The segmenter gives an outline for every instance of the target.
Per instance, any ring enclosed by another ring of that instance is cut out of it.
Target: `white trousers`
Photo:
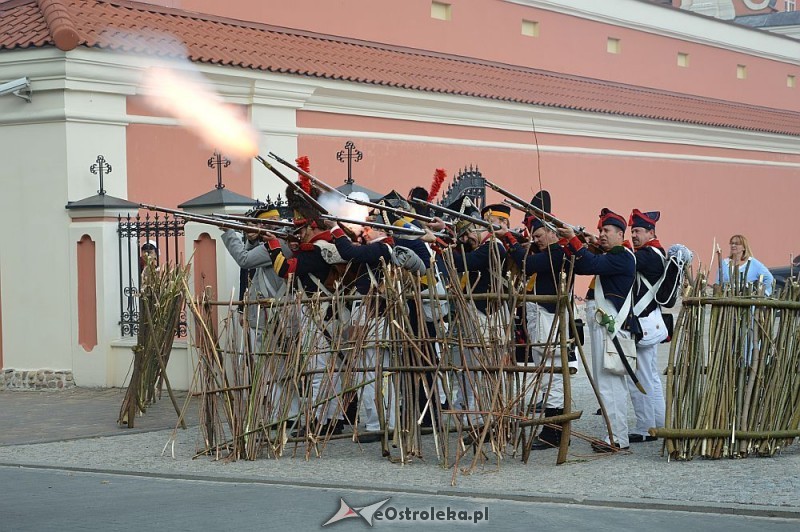
[[[341,383],[338,372],[327,370],[330,363],[335,363],[330,354],[330,345],[324,335],[324,331],[318,329],[314,321],[304,312],[302,322],[302,350],[306,357],[304,366],[305,370],[326,370],[311,374],[311,396],[310,400],[312,405],[329,398],[331,398],[316,407],[315,416],[320,423],[332,420],[339,406],[339,419],[343,418],[341,411],[340,399],[341,389]]]
[[[637,388],[630,377],[626,377],[630,394],[636,417],[636,427],[630,432],[645,436],[649,435],[648,429],[664,427],[665,417],[665,402],[662,385],[657,362],[658,344],[644,346],[637,344],[637,366],[636,375],[647,394],[642,394]]]
[[[490,316],[476,310],[477,321],[464,335],[468,341],[475,341],[478,336],[482,337],[488,349],[499,348],[507,343],[506,328],[510,318],[507,311],[499,311]],[[475,395],[476,389],[484,391],[487,386],[485,372],[464,370],[456,373],[457,384],[454,388],[454,407],[470,411],[480,410],[481,405]],[[466,348],[462,351],[458,346],[458,327],[464,327],[462,323],[453,330],[454,338],[451,353],[453,364],[457,366],[475,367],[479,365],[480,348]],[[472,424],[483,425],[483,414],[470,414],[465,417]],[[489,404],[482,407],[488,408]]]
[[[547,342],[554,322],[554,315],[544,310],[541,306],[534,302],[526,302],[526,322],[529,341],[533,343]],[[542,378],[541,392],[543,397],[546,397],[545,408],[564,408],[563,376],[560,371],[545,369]],[[531,357],[534,365],[560,366],[560,349],[558,357],[559,363],[553,364],[557,347],[558,337],[557,330],[550,340],[554,346],[546,350],[544,346],[531,346]]]
[[[379,407],[383,410],[388,429],[393,430],[395,426],[396,412],[396,399],[394,395],[394,388],[391,376],[388,380],[388,385],[383,392],[383,405],[378,405],[376,394],[376,386],[382,386],[382,376],[379,380],[375,380],[377,372],[364,372],[364,381],[374,381],[363,386],[361,390],[361,402],[364,413],[364,420],[367,431],[376,431],[381,430],[379,412]],[[390,363],[390,353],[388,349],[371,347],[365,349],[364,367],[377,367],[377,352],[382,353],[380,367],[388,367]],[[384,375],[381,370],[377,375]]]
[[[592,370],[602,402],[606,408],[615,442],[621,447],[629,447],[627,416],[627,405],[628,391],[626,383],[627,376],[621,376],[612,374],[603,369],[603,359],[605,355],[605,341],[607,333],[604,328],[595,321],[596,304],[593,300],[586,303],[587,326],[591,341]],[[608,444],[608,435],[604,438]]]
[[[285,357],[277,356],[270,358],[265,366],[267,373],[266,377],[272,381],[265,392],[265,396],[269,396],[268,405],[273,417],[272,421],[297,414],[299,407],[298,399],[295,393],[282,380],[286,375]],[[254,346],[257,353],[265,352],[264,331],[249,328],[250,345]],[[290,400],[286,397],[287,393],[292,395]],[[257,355],[261,357],[270,355]]]

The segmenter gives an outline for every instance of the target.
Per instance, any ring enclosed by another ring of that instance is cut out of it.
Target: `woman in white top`
[[[764,284],[765,288],[765,295],[771,295],[774,278],[765,265],[753,257],[749,243],[746,237],[740,234],[736,234],[731,237],[729,242],[730,248],[729,258],[723,259],[721,267],[722,284],[726,284],[731,282],[730,277],[731,273],[735,268],[739,276],[744,282],[752,284],[758,281]],[[720,284],[719,273],[716,284]]]

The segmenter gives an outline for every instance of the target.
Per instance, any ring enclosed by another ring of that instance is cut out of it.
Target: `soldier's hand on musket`
[[[575,235],[573,228],[568,226],[564,226],[562,227],[558,227],[556,231],[557,231],[558,236],[567,240],[571,240]]]
[[[259,232],[255,232],[247,231],[245,229],[244,233],[247,239],[252,242],[258,240],[259,236]],[[251,225],[253,224],[247,223],[247,225]]]
[[[420,237],[424,242],[429,243],[433,243],[437,241],[437,237],[431,230],[426,228],[425,230],[425,234]]]
[[[434,216],[433,221],[428,223],[427,226],[433,231],[439,231],[444,230],[447,225],[445,221],[438,217]]]
[[[587,243],[588,244],[592,246],[596,246],[598,241],[598,237],[595,235],[587,233],[583,233]]]

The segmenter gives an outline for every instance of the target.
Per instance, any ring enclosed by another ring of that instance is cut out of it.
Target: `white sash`
[[[633,309],[633,313],[638,317],[644,310],[655,298],[657,292],[663,282],[666,269],[664,273],[654,285],[651,285],[647,279],[642,274],[637,272],[637,280],[645,285],[648,290],[636,304]],[[666,268],[666,258],[658,248],[652,247],[651,249],[657,253],[661,258]]]

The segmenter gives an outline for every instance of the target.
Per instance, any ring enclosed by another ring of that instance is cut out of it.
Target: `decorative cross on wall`
[[[112,172],[112,168],[110,164],[106,162],[106,161],[103,155],[98,155],[95,164],[92,164],[89,169],[91,173],[96,175],[99,174],[99,182],[100,188],[98,191],[98,195],[105,195],[104,185],[103,180],[104,174],[108,174]]]
[[[216,168],[217,172],[217,182],[216,189],[222,189],[226,187],[222,182],[222,168],[227,167],[232,163],[229,159],[225,158],[219,153],[215,151],[211,158],[208,159],[208,167],[213,169]]]
[[[347,141],[344,147],[345,149],[338,152],[336,158],[341,162],[347,162],[347,172],[348,176],[345,183],[352,184],[354,181],[352,177],[352,163],[360,161],[363,157],[363,153],[355,148],[353,141]]]

